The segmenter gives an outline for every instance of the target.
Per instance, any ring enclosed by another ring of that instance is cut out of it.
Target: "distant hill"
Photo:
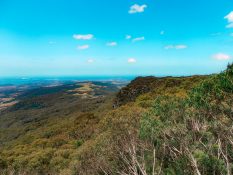
[[[206,76],[201,76],[181,77],[165,77],[159,78],[151,76],[147,77],[138,77],[125,87],[122,88],[116,96],[114,104],[116,107],[119,106],[126,104],[126,103],[135,101],[136,98],[141,95],[149,92],[153,93],[154,92],[161,93],[165,93],[164,91],[168,90],[169,89],[181,88],[185,91],[189,90],[190,89],[195,85],[206,78],[208,77]]]

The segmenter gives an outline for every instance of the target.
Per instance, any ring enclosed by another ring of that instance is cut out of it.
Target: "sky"
[[[233,58],[233,0],[33,0],[0,0],[0,77],[9,76],[48,76],[119,75],[151,75],[160,76],[173,75],[173,76],[217,73],[225,69],[227,64],[232,62]]]

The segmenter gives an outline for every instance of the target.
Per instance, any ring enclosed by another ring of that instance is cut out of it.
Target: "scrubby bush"
[[[76,140],[75,143],[75,147],[78,148],[83,144],[83,140]]]
[[[7,163],[5,159],[4,161],[4,159],[0,157],[0,170],[6,169],[7,167]]]
[[[186,99],[183,99],[171,97],[157,97],[151,110],[145,114],[141,120],[140,135],[142,139],[150,144],[155,150],[154,159],[151,159],[148,166],[153,167],[153,161],[157,162],[155,166],[159,166],[160,171],[164,174],[232,174],[233,160],[232,154],[233,144],[232,125],[233,107],[233,66],[229,65],[227,70],[217,75],[213,75],[192,90],[191,90]],[[152,172],[146,172],[149,174]]]

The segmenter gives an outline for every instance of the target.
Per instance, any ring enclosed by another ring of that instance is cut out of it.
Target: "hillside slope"
[[[61,99],[72,100],[69,95],[68,99],[57,94],[57,98],[50,97],[42,100],[49,103],[49,99],[55,99],[50,108],[29,109],[10,112],[15,121],[22,121],[17,117],[30,116],[35,119],[39,115],[41,120],[36,119],[32,124],[24,123],[16,124],[4,119],[8,114],[1,116],[1,135],[0,168],[3,175],[13,171],[17,174],[57,174],[66,175],[75,174],[82,175],[123,174],[127,175],[168,174],[232,174],[233,152],[232,123],[233,109],[233,66],[229,65],[227,70],[217,75],[186,77],[167,77],[163,78],[145,77],[137,78],[119,92],[116,96],[110,94],[100,102],[92,99],[82,101],[76,100],[71,103],[63,104]],[[19,131],[21,135],[13,135]],[[117,108],[113,109],[112,104]],[[42,119],[49,116],[49,119]]]

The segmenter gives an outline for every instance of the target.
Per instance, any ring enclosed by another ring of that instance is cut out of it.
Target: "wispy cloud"
[[[214,55],[213,54],[213,58],[216,60],[217,60],[221,61],[228,60],[232,57],[230,55],[223,53],[218,53]]]
[[[233,12],[232,10],[229,14],[224,17],[225,20],[226,18],[229,24],[225,27],[228,28],[233,28]]]
[[[133,64],[131,63],[136,63],[136,59],[134,58],[129,58],[128,61],[128,63]]]
[[[91,46],[87,45],[83,45],[76,47],[80,50],[84,50],[89,48]]]
[[[94,38],[94,35],[90,34],[83,35],[79,34],[74,34],[73,37],[74,39],[81,40],[90,40]]]
[[[132,36],[130,35],[126,35],[125,39],[126,38],[128,40],[132,38]]]
[[[94,62],[94,59],[88,59],[87,62],[88,63],[90,64]]]
[[[116,46],[117,46],[117,42],[108,42],[106,45],[111,47]]]
[[[135,38],[131,41],[133,42],[136,42],[145,40],[145,37],[137,37],[139,38]]]
[[[226,28],[233,28],[233,23],[231,23],[227,25]]]
[[[141,13],[144,12],[145,8],[147,8],[147,5],[145,4],[141,5],[135,4],[131,6],[129,12],[129,14]]]
[[[168,50],[169,49],[177,49],[177,50],[181,49],[185,49],[189,46],[182,44],[178,45],[168,45],[164,47],[164,48]]]

